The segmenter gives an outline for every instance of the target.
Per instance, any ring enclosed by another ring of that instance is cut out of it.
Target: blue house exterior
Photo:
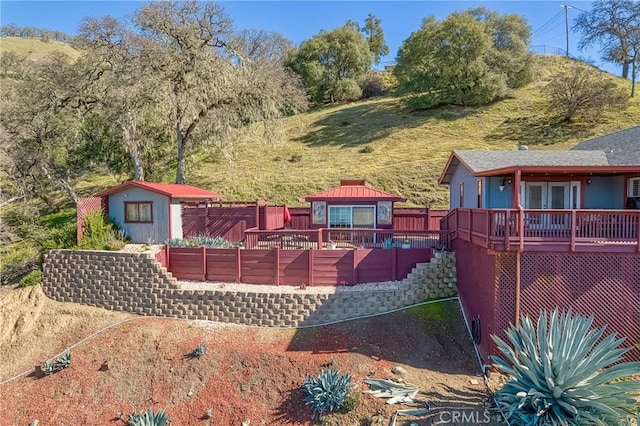
[[[440,183],[450,185],[450,209],[463,208],[505,209],[518,207],[519,202],[524,209],[611,209],[640,208],[640,126],[584,142],[567,151],[529,150],[525,147],[512,151],[453,151],[440,178]]]

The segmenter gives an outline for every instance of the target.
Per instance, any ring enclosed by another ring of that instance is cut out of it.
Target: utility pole
[[[573,7],[569,5],[560,5],[561,8],[562,6],[565,10],[566,38],[566,56],[568,59],[569,55],[569,26],[568,13],[568,9]]]

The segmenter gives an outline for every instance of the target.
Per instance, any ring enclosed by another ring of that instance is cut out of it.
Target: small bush
[[[21,279],[20,280],[18,285],[19,287],[23,287],[32,286],[40,283],[42,279],[42,271],[38,269],[30,272]]]
[[[342,414],[345,414],[352,411],[357,408],[360,402],[360,394],[358,393],[350,393],[345,400],[338,412]]]
[[[317,377],[307,376],[304,380],[301,388],[307,395],[304,400],[306,404],[313,406],[314,415],[322,415],[327,412],[333,412],[339,410],[345,402],[352,386],[351,376],[348,374],[340,375],[340,371],[333,371],[330,367],[321,371]]]
[[[302,161],[302,155],[298,154],[293,154],[289,160],[292,163],[296,163]]]
[[[84,229],[82,238],[78,245],[79,248],[93,250],[120,250],[126,243],[124,239],[124,233],[120,232],[119,227],[104,215],[104,213],[101,209],[87,215],[84,219]]]
[[[362,153],[370,153],[374,152],[374,148],[369,145],[367,145],[363,147],[357,152]]]

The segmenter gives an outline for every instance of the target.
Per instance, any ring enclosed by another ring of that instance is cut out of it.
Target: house
[[[516,151],[452,151],[438,182],[450,186],[450,210],[460,207],[477,208],[517,208],[519,204],[524,208],[535,209],[613,209],[636,208],[636,200],[640,209],[640,126],[613,135],[584,142],[567,151],[531,151],[523,147]]]
[[[311,229],[324,228],[348,228],[393,229],[393,218],[394,202],[405,202],[405,198],[376,189],[370,186],[363,180],[340,180],[340,186],[302,197],[301,201],[311,202]]]
[[[640,126],[582,142],[570,150],[556,151],[541,151],[522,149],[511,151],[452,151],[440,177],[440,183],[450,186],[450,211],[440,225],[450,232],[451,247],[456,253],[458,295],[483,358],[489,364],[489,356],[495,354],[495,346],[490,336],[494,334],[504,338],[504,330],[512,323],[518,325],[522,314],[536,318],[541,310],[560,309],[595,318],[594,325],[625,338],[624,346],[631,348],[628,358],[640,361],[640,199]]]
[[[107,215],[122,228],[132,243],[156,243],[183,236],[182,215],[182,203],[201,202],[205,203],[221,199],[221,194],[184,184],[172,184],[130,181],[117,186],[112,187],[100,192],[95,196],[102,198],[102,204]]]

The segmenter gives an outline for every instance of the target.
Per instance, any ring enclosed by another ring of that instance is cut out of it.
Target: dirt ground
[[[149,409],[165,409],[174,425],[240,425],[248,420],[251,425],[389,425],[397,409],[429,407],[429,414],[415,417],[398,416],[396,425],[454,424],[446,422],[454,411],[465,411],[484,421],[487,395],[472,345],[468,337],[456,302],[442,302],[369,319],[309,329],[271,329],[179,320],[143,318],[75,304],[55,302],[47,298],[38,286],[24,289],[0,288],[0,383],[28,370],[29,374],[0,385],[0,425],[28,425],[37,418],[39,425],[125,425],[118,415]],[[311,408],[304,403],[300,386],[306,375],[316,375],[328,364],[352,376],[360,403],[349,413],[335,413],[314,421]],[[418,402],[408,405],[388,405],[384,399],[360,393],[369,387],[362,380],[368,377],[400,379],[419,387]],[[71,366],[49,376],[39,377],[33,368],[100,329],[130,318],[138,318],[112,327],[79,344],[73,349]],[[207,345],[203,357],[191,359],[184,357],[200,343]],[[393,367],[402,367],[403,371],[394,374]],[[212,418],[205,416],[210,409]]]

